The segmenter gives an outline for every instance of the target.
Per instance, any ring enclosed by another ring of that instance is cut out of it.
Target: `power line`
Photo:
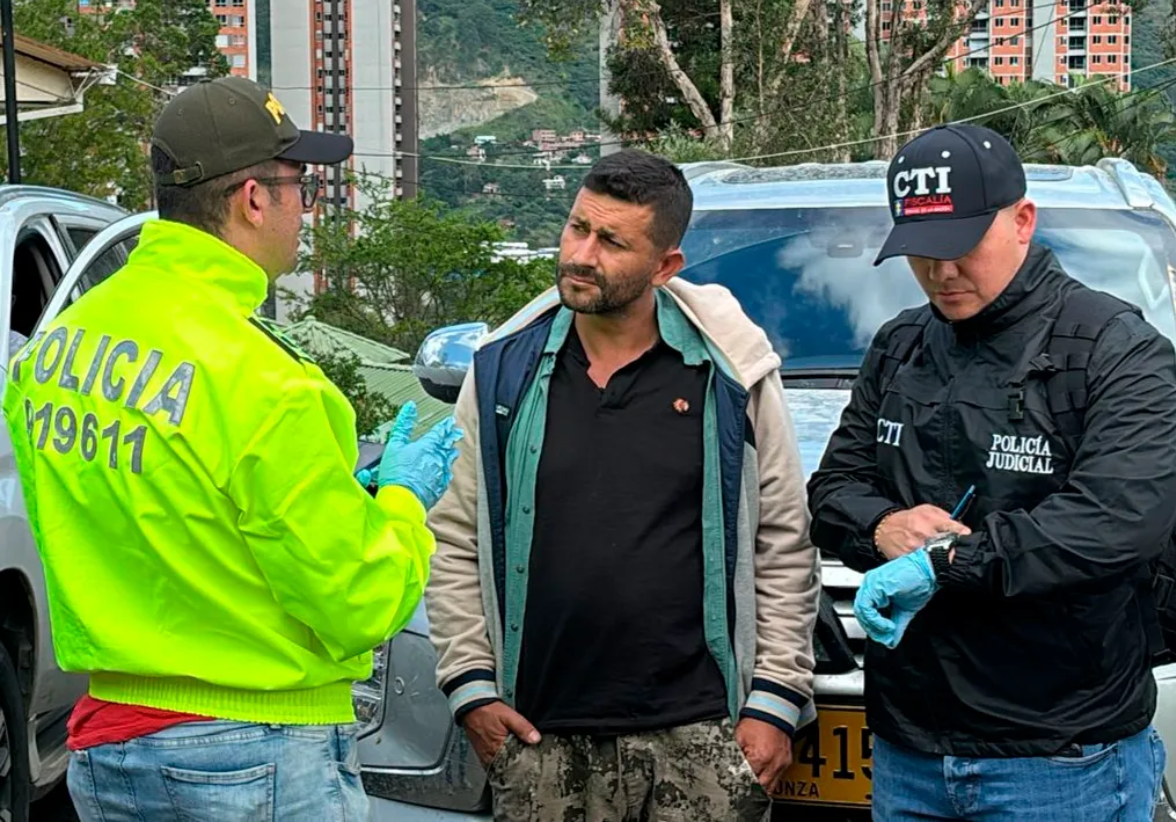
[[[537,199],[550,199],[554,196],[561,195],[565,197],[575,194],[574,190],[563,189],[546,193],[507,191],[500,191],[489,192],[482,190],[475,190],[467,187],[454,185],[445,181],[438,183],[423,183],[417,184],[419,189],[430,190],[437,188],[447,189],[452,193],[474,196]]]
[[[1070,94],[1075,94],[1119,78],[1154,69],[1176,62],[1176,56],[1141,68],[1132,70],[1122,75],[1113,75],[1098,79],[1074,88],[1066,88],[1059,91],[1042,97],[1024,101],[977,115],[950,121],[947,125],[954,125],[967,123],[1015,110],[1037,105],[1047,100]],[[818,147],[813,149],[799,149],[738,158],[729,158],[727,162],[744,162],[813,153],[862,145],[884,139],[912,136],[923,132],[926,128],[919,128],[875,137]],[[1143,94],[1147,92],[1141,90],[1132,94]]]
[[[583,165],[534,164],[530,165],[498,163],[489,163],[478,161],[438,155],[399,151],[392,152],[362,151],[356,150],[352,156],[359,157],[382,158],[414,158],[457,165],[499,169],[529,170],[538,172],[549,170],[579,170],[586,171],[588,167]]]
[[[115,67],[114,70],[117,76],[121,76],[147,88],[158,91],[171,97],[177,96],[177,92],[172,91],[162,87],[155,85]]]
[[[1077,94],[1108,82],[1159,68],[1176,62],[1176,56],[1136,69],[1130,70],[1122,75],[1112,75],[1093,80],[1081,86],[1063,89],[1049,95],[1020,102],[980,114],[949,121],[947,125],[968,123],[1011,111],[1038,105],[1048,100],[1070,94]],[[744,162],[817,153],[873,143],[883,139],[905,137],[921,133],[931,126],[811,148],[800,149],[736,158],[726,158],[725,162]],[[451,158],[405,152],[388,153],[364,153],[359,156],[412,157],[492,169],[501,168],[512,168],[537,170],[537,167],[505,164],[488,164]],[[1145,95],[1153,97],[1156,90],[1166,86],[1161,85],[1133,92],[1129,95],[1133,100]]]
[[[352,91],[419,91],[480,90],[499,88],[532,88],[599,84],[599,76],[593,78],[530,82],[519,82],[443,84],[408,86],[351,86]],[[719,16],[719,12],[707,12],[667,23],[667,27],[677,27],[687,23]],[[655,71],[632,73],[631,77],[656,76],[664,73],[688,73],[683,69],[674,70],[663,68]],[[315,89],[310,86],[271,86],[273,91],[310,91]],[[735,65],[737,61],[722,61],[718,66]]]
[[[756,115],[734,118],[727,122],[733,125],[755,122],[759,120],[809,108],[815,104],[845,99],[855,94],[872,90],[891,81],[884,79],[821,97],[814,98],[789,106],[778,106]],[[986,46],[978,47],[941,60],[937,66],[942,67],[981,52],[991,52],[993,47],[1043,28],[1055,25],[1059,21],[1078,15],[1086,14],[1089,7],[1079,8],[1035,26],[1021,29],[996,38]],[[631,138],[591,144],[597,146],[622,146],[648,144],[656,138]],[[532,156],[535,152],[526,150],[496,152],[495,156]],[[1131,72],[1125,72],[1111,77],[1128,77]],[[445,155],[420,155],[432,157],[442,157]]]

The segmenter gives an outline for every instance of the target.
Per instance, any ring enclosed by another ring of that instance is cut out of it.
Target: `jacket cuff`
[[[797,730],[813,721],[816,717],[815,707],[812,700],[793,690],[777,683],[758,677],[752,679],[752,689],[740,713],[740,718],[750,718],[769,723],[782,731],[791,738]]]
[[[939,580],[940,587],[959,589],[975,589],[983,587],[984,582],[980,567],[981,563],[981,544],[986,537],[982,534],[973,534],[955,541],[953,559]]]
[[[392,484],[379,487],[376,496],[376,501],[385,512],[401,517],[410,518],[419,524],[425,524],[427,512],[422,503],[415,493],[406,487]]]
[[[456,721],[460,724],[464,716],[474,709],[500,700],[497,690],[495,671],[487,669],[474,669],[459,675],[441,686],[448,700],[451,711]]]

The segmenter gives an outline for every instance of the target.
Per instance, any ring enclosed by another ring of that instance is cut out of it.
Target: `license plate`
[[[821,706],[819,710],[819,726],[816,732],[799,734],[796,742],[793,764],[785,774],[782,791],[775,796],[779,801],[853,807],[869,806],[871,801],[872,771],[872,735],[866,724],[864,708],[845,706]]]

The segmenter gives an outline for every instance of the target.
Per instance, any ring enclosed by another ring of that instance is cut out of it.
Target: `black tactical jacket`
[[[884,514],[928,502],[950,512],[970,485],[976,485],[976,499],[961,519],[974,533],[963,539],[939,590],[893,651],[870,641],[866,657],[866,700],[870,727],[885,740],[932,754],[981,757],[1052,755],[1071,743],[1112,742],[1145,728],[1154,713],[1156,696],[1145,629],[1153,614],[1147,599],[1147,562],[1155,558],[1176,527],[1176,356],[1169,340],[1133,312],[1120,313],[1100,328],[1085,365],[1086,400],[1083,430],[1073,453],[1059,431],[1044,385],[1050,374],[1047,344],[1060,309],[1082,286],[1064,273],[1052,253],[1037,245],[1003,295],[975,317],[953,325],[928,306],[905,313],[880,329],[865,359],[843,417],[809,486],[813,541],[861,572],[882,563],[871,536]],[[931,311],[920,342],[885,387],[879,383],[890,334],[918,313]],[[1012,411],[1010,386],[1023,386],[1023,408]]]

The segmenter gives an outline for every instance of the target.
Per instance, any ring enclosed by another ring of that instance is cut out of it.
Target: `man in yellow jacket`
[[[63,669],[89,674],[90,688],[71,718],[69,788],[83,822],[138,820],[349,820],[365,818],[367,805],[357,766],[351,684],[371,675],[372,649],[404,627],[422,596],[434,543],[424,517],[448,484],[459,432],[449,419],[410,443],[416,408],[408,407],[398,418],[379,469],[379,490],[374,499],[352,475],[358,458],[353,409],[317,367],[255,315],[270,282],[294,266],[304,209],[312,207],[319,183],[304,166],[342,162],[353,150],[348,137],[299,131],[273,94],[242,78],[225,78],[189,88],[169,103],[157,123],[151,151],[161,220],[148,222],[125,268],[83,295],[15,357],[4,403],[33,532],[44,561],[57,657]]]

